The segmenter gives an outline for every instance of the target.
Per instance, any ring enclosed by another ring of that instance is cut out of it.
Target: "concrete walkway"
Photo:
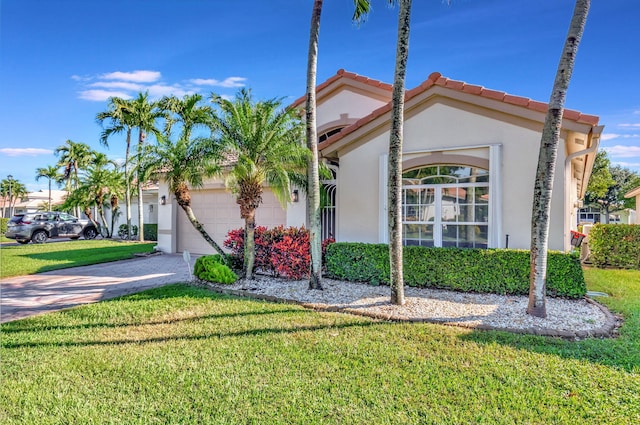
[[[77,267],[25,276],[0,279],[0,323],[11,321],[35,315],[59,310],[83,304],[95,302],[134,293],[168,284],[188,281],[190,277],[188,268],[181,254],[160,254],[120,261],[89,266]]]

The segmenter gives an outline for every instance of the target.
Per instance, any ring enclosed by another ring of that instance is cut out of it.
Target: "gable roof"
[[[316,91],[318,98],[324,95],[328,92],[333,92],[332,87],[338,87],[346,85],[358,85],[362,87],[367,87],[371,90],[379,92],[388,92],[384,98],[391,99],[392,85],[351,72],[346,71],[343,69],[339,69],[336,74],[331,77],[316,87]],[[305,106],[306,94],[297,99],[292,103],[291,107],[296,108]]]
[[[524,97],[509,94],[505,92],[493,90],[444,77],[438,72],[434,72],[422,83],[418,86],[405,92],[405,103],[434,87],[441,87],[459,92],[477,96],[481,98],[489,99],[543,113],[547,112],[549,104]],[[392,104],[390,100],[386,105],[382,106],[326,140],[319,145],[320,150],[325,149],[361,127],[391,111]],[[599,120],[599,116],[583,114],[577,110],[565,109],[563,115],[563,119],[592,126],[596,126]],[[317,87],[322,87],[330,81],[335,80],[336,75]],[[357,75],[341,70],[342,74]],[[304,97],[300,98],[304,101]]]

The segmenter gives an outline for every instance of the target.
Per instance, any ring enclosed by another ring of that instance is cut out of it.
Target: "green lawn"
[[[102,239],[100,240],[82,240],[41,244],[33,244],[14,246],[3,245],[0,249],[0,278],[32,274],[47,271],[132,258],[134,253],[151,252],[156,243],[148,243],[120,242]]]
[[[431,324],[397,324],[342,314],[313,312],[294,305],[268,303],[216,295],[203,289],[178,284],[118,299],[2,325],[2,360],[0,394],[0,424],[93,423],[162,424],[292,424],[468,424],[640,424],[640,271],[586,270],[589,288],[614,295],[600,300],[627,319],[617,339],[570,341],[493,331],[483,332]]]

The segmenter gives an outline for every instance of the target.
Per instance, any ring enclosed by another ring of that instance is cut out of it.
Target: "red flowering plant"
[[[261,226],[256,228],[255,235],[256,254],[255,259],[255,268],[276,277],[285,277],[289,279],[300,279],[309,277],[310,263],[311,259],[309,245],[309,231],[303,227],[301,228],[280,226],[270,229]],[[228,236],[223,245],[232,251],[231,257],[241,265],[244,257],[244,229],[237,229],[229,232]],[[331,238],[322,242],[323,259],[328,244],[336,241]]]

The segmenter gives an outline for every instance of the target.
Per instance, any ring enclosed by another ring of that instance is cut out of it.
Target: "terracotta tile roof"
[[[316,93],[320,93],[324,89],[333,83],[341,79],[350,79],[356,81],[391,92],[392,90],[392,85],[351,72],[346,71],[343,69],[339,69],[336,74],[325,81],[316,87]],[[291,106],[296,107],[303,106],[307,96],[305,94],[294,101]]]
[[[469,84],[462,81],[452,80],[442,76],[439,72],[434,72],[422,83],[418,86],[405,92],[405,101],[408,101],[414,97],[426,91],[433,86],[438,86],[470,94],[511,104],[529,109],[534,111],[546,113],[548,107],[547,103],[537,101],[524,97],[509,94],[505,92],[488,89],[481,86]],[[391,110],[391,101],[389,103],[377,109],[370,114],[360,119],[350,126],[345,128],[340,132],[334,135],[319,145],[319,149],[323,149],[338,141],[348,134],[353,132],[368,123],[385,114]],[[565,108],[563,118],[581,123],[588,124],[594,126],[598,124],[599,116],[583,114],[581,112]],[[339,70],[345,74],[356,75],[343,70]],[[336,81],[332,78],[319,86],[320,87],[330,81]]]

